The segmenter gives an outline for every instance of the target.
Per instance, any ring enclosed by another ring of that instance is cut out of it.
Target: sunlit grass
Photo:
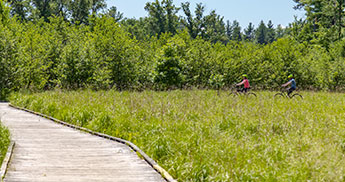
[[[7,150],[8,147],[10,142],[10,137],[9,139],[10,135],[8,129],[1,124],[1,120],[0,123],[0,167],[6,154]]]
[[[258,98],[236,97],[228,96],[224,91],[220,96],[214,91],[130,92],[102,91],[95,92],[88,90],[84,91],[64,92],[59,91],[36,94],[14,94],[10,99],[13,104],[21,106],[50,115],[61,120],[131,141],[140,147],[179,181],[308,181],[344,181],[345,169],[345,99],[342,93],[324,93],[302,92],[305,100],[283,99],[273,99],[274,92],[258,92]]]

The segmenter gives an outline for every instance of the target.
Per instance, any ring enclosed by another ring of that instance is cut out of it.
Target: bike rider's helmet
[[[288,79],[294,78],[293,77],[293,75],[291,73],[288,77]]]
[[[247,74],[243,74],[242,77],[248,78]]]

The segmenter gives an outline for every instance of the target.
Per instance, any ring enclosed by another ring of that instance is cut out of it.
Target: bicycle
[[[279,97],[286,98],[291,98],[289,99],[296,98],[303,99],[303,96],[298,93],[291,93],[289,96],[286,89],[283,89],[279,92],[281,93],[276,93],[274,96],[274,98],[281,98]]]
[[[244,95],[243,96],[257,97],[257,95],[255,93],[250,91],[250,89],[246,92],[243,91],[239,89],[240,88],[235,89],[236,85],[230,88],[230,92],[229,95],[233,95],[233,97]]]

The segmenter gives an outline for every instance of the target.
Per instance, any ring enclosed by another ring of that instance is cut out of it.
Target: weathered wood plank
[[[9,107],[4,103],[0,103],[0,114],[1,120],[10,130],[13,140],[17,143],[4,181],[38,181],[77,181],[150,181],[164,181],[160,174],[153,169],[147,162],[141,159],[126,145],[98,137],[63,126],[41,117]]]

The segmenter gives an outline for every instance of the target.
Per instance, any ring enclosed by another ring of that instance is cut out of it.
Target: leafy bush
[[[90,88],[96,89],[141,90],[155,88],[163,90],[175,88],[214,88],[214,82],[209,80],[216,75],[223,75],[223,84],[216,86],[227,87],[240,80],[240,75],[247,73],[253,87],[261,89],[278,89],[281,84],[287,81],[286,76],[291,74],[295,75],[298,87],[304,89],[331,90],[343,91],[345,86],[344,63],[345,56],[344,39],[329,43],[327,49],[317,45],[297,41],[287,36],[271,43],[266,45],[262,45],[251,42],[230,41],[225,43],[217,43],[206,40],[201,37],[192,38],[187,30],[180,30],[175,34],[163,33],[158,36],[148,37],[141,41],[137,40],[127,32],[128,28],[124,27],[108,16],[93,16],[89,18],[89,24],[72,24],[60,17],[50,17],[48,22],[43,20],[31,21],[21,21],[16,17],[10,18],[7,7],[2,2],[1,7],[7,9],[1,13],[0,30],[0,99],[4,99],[11,90],[26,89],[37,91],[59,88],[69,89]]]
[[[168,47],[164,47],[164,55],[157,62],[156,69],[155,67],[156,74],[154,80],[161,88],[181,88],[184,79],[183,70],[182,66],[179,59],[176,55],[175,50],[176,52],[175,47],[171,46],[166,46]]]

